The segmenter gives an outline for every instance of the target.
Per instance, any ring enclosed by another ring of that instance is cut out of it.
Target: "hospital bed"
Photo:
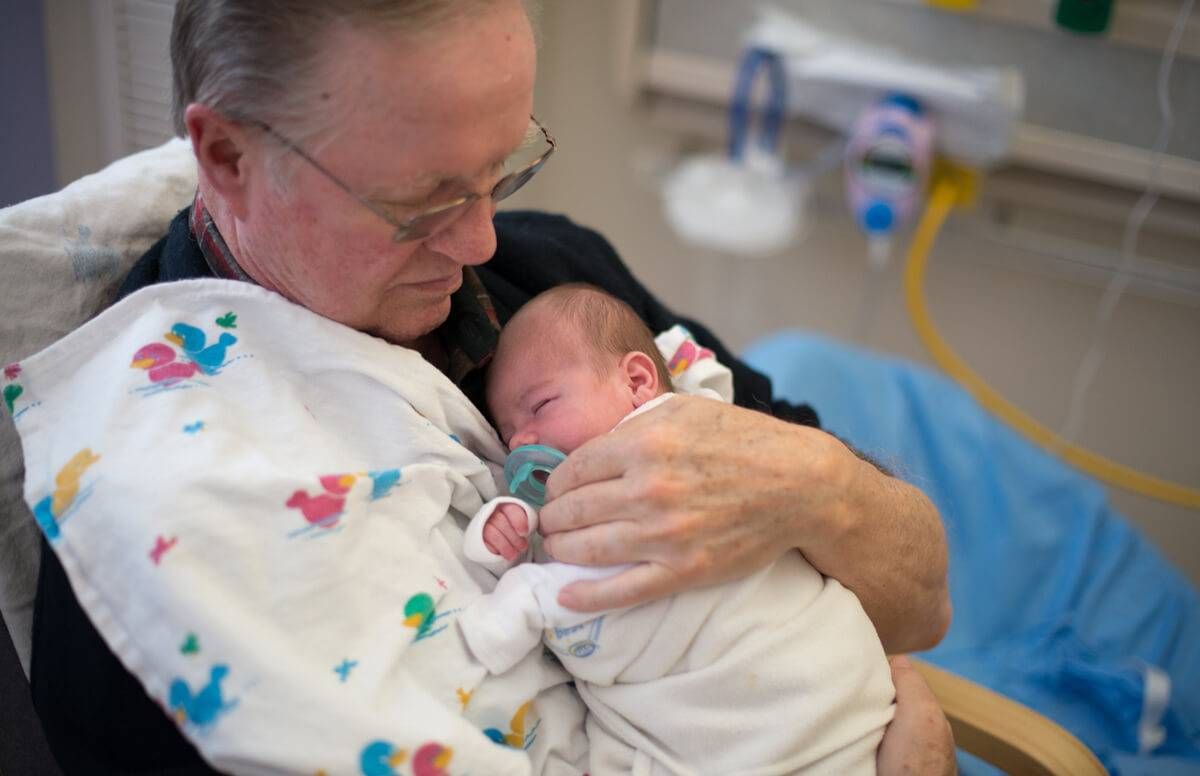
[[[1200,699],[1200,613],[1195,594],[1150,548],[1108,509],[1100,488],[1057,468],[1046,490],[1029,493],[1012,471],[1029,451],[1015,451],[960,394],[961,411],[929,419],[930,406],[952,406],[953,386],[915,368],[804,335],[788,334],[757,344],[746,356],[773,377],[785,397],[813,402],[831,429],[882,459],[904,462],[900,473],[928,491],[948,518],[956,618],[948,638],[919,665],[949,716],[959,747],[1011,773],[1099,774],[1120,761],[1091,726],[1066,728],[1029,707],[1036,706],[1070,727],[1079,721],[1054,705],[1065,698],[1052,687],[1031,688],[988,672],[1010,654],[1022,657],[1048,644],[1063,647],[1065,623],[1077,629],[1066,636],[1102,637],[1101,657],[1115,653],[1158,666],[1191,701],[1165,705],[1148,735],[1162,729],[1181,757],[1196,738]],[[186,142],[175,141],[127,158],[58,192],[0,212],[0,366],[38,351],[108,305],[130,264],[161,235],[173,214],[188,203],[195,186],[194,162]],[[39,735],[28,692],[29,643],[38,551],[37,530],[22,501],[19,446],[7,411],[0,420],[0,612],[7,629],[0,643],[0,774],[53,773],[56,769]],[[1037,504],[1046,498],[1067,511],[1055,525],[1013,537],[1008,532],[1026,532],[1025,510],[1044,518]],[[975,466],[949,464],[938,434],[977,443]],[[997,564],[1015,563],[1009,591],[990,590]],[[1125,625],[1103,625],[1107,605],[1119,603]],[[978,760],[963,760],[965,770],[987,769]]]
[[[744,360],[769,375],[778,394],[791,400],[808,402],[819,409],[823,426],[923,489],[937,505],[945,522],[950,556],[949,582],[955,618],[945,639],[922,659],[988,687],[1054,718],[1086,744],[1109,770],[1123,774],[1200,773],[1200,600],[1195,589],[1111,507],[1104,489],[990,415],[956,382],[922,367],[803,332],[779,332],[750,346]],[[983,770],[964,763],[965,772]]]

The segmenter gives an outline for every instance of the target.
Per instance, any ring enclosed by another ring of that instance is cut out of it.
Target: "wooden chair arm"
[[[1064,728],[1046,717],[1019,703],[978,684],[914,658],[913,663],[932,689],[950,723],[957,747],[982,759],[1008,773],[1057,776],[1106,776],[1107,772],[1091,750]]]

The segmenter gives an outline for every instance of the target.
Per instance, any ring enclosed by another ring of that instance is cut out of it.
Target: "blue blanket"
[[[1056,720],[1090,746],[1112,773],[1200,773],[1200,600],[1195,589],[1109,505],[1104,487],[1043,451],[989,414],[955,383],[925,368],[803,333],[787,331],[750,346],[744,359],[770,376],[780,397],[813,404],[826,428],[924,490],[941,510],[948,535],[954,622],[944,642],[921,657],[1015,699]],[[978,770],[973,762],[963,764],[965,772]]]

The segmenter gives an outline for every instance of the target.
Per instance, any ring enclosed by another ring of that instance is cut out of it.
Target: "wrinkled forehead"
[[[522,5],[514,0],[504,0],[446,20],[429,30],[416,32],[384,26],[365,30],[341,24],[330,31],[320,82],[321,109],[337,112],[337,125],[326,140],[331,152],[336,148],[349,172],[377,176],[461,176],[503,159],[524,140],[531,108],[537,58],[531,30]]]

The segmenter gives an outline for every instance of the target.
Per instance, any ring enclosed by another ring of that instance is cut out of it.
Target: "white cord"
[[[1176,53],[1196,0],[1183,0],[1160,61],[1157,82],[1157,93],[1161,122],[1153,153],[1153,159],[1143,192],[1127,217],[1122,242],[1121,260],[1102,297],[1092,329],[1090,344],[1074,376],[1066,420],[1061,435],[1065,439],[1074,441],[1082,425],[1087,394],[1104,360],[1109,328],[1116,306],[1132,280],[1132,270],[1135,263],[1138,237],[1146,219],[1159,198],[1158,179],[1173,129],[1174,119],[1169,92],[1169,79]]]

